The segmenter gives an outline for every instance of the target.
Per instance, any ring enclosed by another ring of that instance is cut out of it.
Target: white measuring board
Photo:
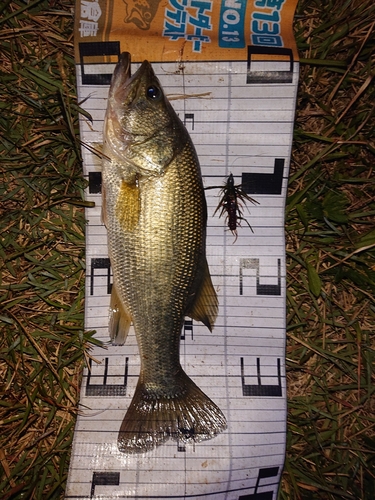
[[[102,129],[110,78],[119,55],[123,50],[132,53],[132,74],[143,60],[149,59],[175,109],[186,126],[198,153],[205,188],[208,208],[207,239],[207,259],[219,302],[219,313],[212,333],[203,325],[187,318],[181,335],[181,363],[185,371],[222,410],[228,421],[228,429],[211,440],[193,444],[177,443],[171,440],[151,451],[141,454],[126,455],[117,450],[117,434],[134,392],[140,369],[137,343],[132,327],[124,347],[109,344],[108,313],[112,276],[106,242],[106,231],[101,219],[101,160],[86,148],[82,148],[84,175],[88,178],[87,200],[95,202],[95,208],[87,208],[85,329],[96,330],[96,338],[105,343],[106,348],[96,347],[90,353],[94,360],[84,374],[65,499],[163,499],[276,500],[284,460],[286,440],[285,332],[285,264],[284,213],[298,79],[298,64],[291,27],[296,0],[261,0],[248,2],[175,0],[154,3],[154,10],[135,10],[137,2],[117,1],[101,2],[78,0],[76,11],[77,84],[79,100],[92,119],[80,118],[81,141],[94,147],[102,141]],[[224,219],[213,215],[218,204],[220,188],[230,173],[247,194],[259,203],[243,207],[243,213],[253,230],[242,220],[236,242]],[[160,23],[165,28],[152,37],[140,24],[141,17],[144,23]],[[166,22],[177,24],[185,19],[184,32],[176,30],[174,37]],[[223,47],[220,53],[210,46],[215,35]],[[254,34],[254,29],[265,30],[272,34]]]

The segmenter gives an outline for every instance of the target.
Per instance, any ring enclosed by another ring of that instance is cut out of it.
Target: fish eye
[[[158,87],[154,85],[152,85],[147,88],[146,95],[150,100],[158,100],[161,98],[162,94],[161,89]]]

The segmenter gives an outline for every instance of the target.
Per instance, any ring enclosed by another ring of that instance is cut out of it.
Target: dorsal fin
[[[218,301],[216,292],[213,286],[206,258],[204,258],[199,273],[203,274],[203,278],[199,289],[197,292],[194,302],[187,312],[186,314],[195,320],[200,321],[208,327],[210,331],[212,331],[218,312]]]

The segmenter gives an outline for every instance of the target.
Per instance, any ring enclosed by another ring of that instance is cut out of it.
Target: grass
[[[288,326],[287,337],[288,415],[287,460],[279,499],[375,499],[375,401],[374,394],[375,258],[374,93],[375,6],[372,0],[300,0],[294,28],[302,62],[286,218],[288,281],[287,303]],[[73,46],[73,0],[5,0],[0,7],[0,41],[2,61],[0,72],[0,165],[2,182],[0,188],[1,243],[0,248],[0,490],[2,500],[63,498],[85,354],[95,338],[83,329],[85,256],[83,179],[81,166]]]
[[[374,109],[374,90],[375,6],[372,1],[342,1],[315,2],[301,0],[298,6],[295,31],[301,57],[301,74],[298,98],[293,153],[286,214],[288,269],[288,338],[287,353],[288,391],[288,451],[281,498],[300,499],[375,499],[375,405],[374,392],[375,244]]]
[[[0,300],[0,374],[1,378],[0,419],[1,423],[0,444],[0,498],[58,498],[64,490],[76,413],[84,351],[92,341],[91,334],[83,331],[83,316],[85,256],[83,197],[84,181],[81,174],[80,147],[78,140],[78,112],[72,51],[72,2],[61,2],[50,9],[52,3],[13,1],[2,5],[0,38],[2,58],[1,74],[0,157],[1,178],[0,195],[1,231],[0,259],[1,265]]]

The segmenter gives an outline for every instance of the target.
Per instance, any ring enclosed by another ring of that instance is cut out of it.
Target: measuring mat
[[[299,70],[298,59],[292,28],[296,0],[98,0],[77,0],[75,34],[76,66],[79,103],[88,115],[80,115],[80,125],[84,174],[88,181],[86,199],[95,203],[95,207],[86,209],[86,282],[85,329],[96,330],[96,337],[105,344],[90,351],[91,361],[84,374],[65,499],[163,499],[276,500],[284,461],[286,438],[285,328],[286,314],[284,215]],[[109,85],[120,54],[125,51],[131,54],[133,75],[144,59],[150,61],[172,105],[189,132],[200,162],[208,209],[206,254],[213,284],[219,299],[219,311],[212,333],[202,324],[187,317],[181,332],[180,362],[184,370],[225,415],[228,429],[211,439],[201,442],[190,439],[188,443],[170,440],[150,451],[137,455],[118,451],[117,438],[121,423],[132,399],[140,372],[139,354],[133,326],[123,347],[110,344],[108,330],[112,272],[108,255],[106,230],[101,219],[101,160],[94,150],[100,150]],[[225,212],[216,211],[222,195],[221,190],[231,173],[236,186],[258,203],[240,200],[242,217],[237,219],[237,236],[229,228]]]

